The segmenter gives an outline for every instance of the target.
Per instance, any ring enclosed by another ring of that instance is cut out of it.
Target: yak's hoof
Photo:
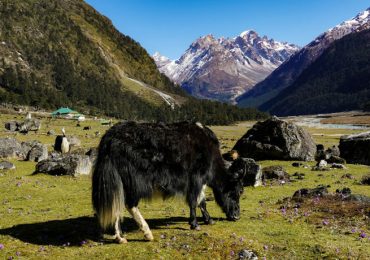
[[[154,239],[153,235],[151,234],[153,233],[147,233],[149,234],[144,234],[144,236],[145,240],[149,241],[153,241]]]
[[[200,231],[201,229],[202,228],[198,225],[191,225],[191,229],[193,230]]]
[[[215,223],[216,222],[212,219],[208,219],[210,220],[206,220],[205,223],[205,224],[210,225],[214,225]]]
[[[124,244],[128,242],[126,239],[127,238],[117,237],[116,236],[115,241],[119,244]]]

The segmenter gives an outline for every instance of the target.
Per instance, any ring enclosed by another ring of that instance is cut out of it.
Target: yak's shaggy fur
[[[119,242],[126,242],[126,240],[120,237],[119,225],[119,216],[125,206],[130,212],[143,231],[147,239],[153,239],[148,226],[137,207],[141,198],[150,198],[159,191],[164,198],[179,194],[184,195],[190,208],[190,224],[193,229],[199,228],[196,218],[196,206],[200,207],[204,220],[208,224],[213,222],[207,211],[203,190],[205,185],[212,187],[216,201],[226,214],[229,220],[235,220],[239,218],[239,197],[243,190],[242,180],[246,170],[242,160],[235,161],[230,173],[226,168],[219,149],[219,143],[215,135],[210,129],[199,124],[184,122],[172,124],[159,124],[128,122],[123,122],[112,127],[103,137],[100,144],[95,169],[93,175],[93,186],[92,195],[93,205],[102,228],[104,229],[115,224],[116,232],[116,237]]]

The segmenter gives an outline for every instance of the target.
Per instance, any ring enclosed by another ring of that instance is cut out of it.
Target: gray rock
[[[333,163],[346,164],[346,160],[340,157],[335,155],[331,155],[327,160],[328,163]]]
[[[296,191],[293,196],[293,198],[310,197],[316,197],[320,196],[320,197],[324,196],[328,194],[328,191],[326,186],[319,186],[313,189],[304,188]]]
[[[48,158],[48,153],[47,146],[38,141],[30,141],[26,142],[22,142],[22,144],[21,144],[25,154],[25,160],[37,162],[44,160]]]
[[[18,129],[18,122],[14,121],[9,121],[11,122],[6,122],[5,124],[5,128],[10,131],[13,132],[17,131]]]
[[[25,159],[26,155],[26,154],[20,143],[15,139],[13,138],[0,138],[0,158],[12,158]]]
[[[324,168],[328,166],[328,163],[324,160],[319,160],[321,161],[317,163],[319,164],[315,165],[318,166],[320,168]]]
[[[246,249],[241,250],[238,254],[238,259],[249,260],[258,260],[258,256],[253,251]]]
[[[36,169],[35,173],[46,173],[52,175],[70,175],[76,177],[80,175],[89,175],[92,170],[92,163],[88,155],[70,154],[52,154],[48,159],[41,161],[36,165]]]
[[[93,164],[95,164],[96,158],[97,160],[98,153],[98,149],[96,148],[90,148],[89,151],[86,152],[86,155],[89,156],[90,159]]]
[[[361,182],[362,184],[366,185],[370,185],[370,174],[366,174],[368,175],[363,176]]]
[[[331,168],[342,169],[347,169],[343,164],[335,163],[334,162],[331,166]]]
[[[81,142],[80,139],[79,139],[75,136],[67,136],[67,139],[70,145],[70,149],[72,149],[72,147],[74,148],[79,147],[81,146]]]
[[[52,136],[50,135],[55,135],[56,134],[54,130],[49,130],[47,133],[47,135]]]
[[[263,181],[270,180],[276,180],[282,182],[288,182],[290,181],[290,177],[289,175],[282,166],[267,166],[269,167],[264,167],[262,170],[262,179]]]
[[[16,168],[14,164],[10,162],[6,161],[1,161],[0,164],[0,170],[5,170],[14,169]]]
[[[37,131],[41,128],[41,124],[40,120],[36,119],[27,119],[22,123],[20,123],[18,128],[20,133],[28,133],[30,131]]]
[[[276,117],[274,117],[263,122],[259,122],[254,125],[252,129],[248,130],[246,134],[237,142],[233,149],[238,151],[239,155],[243,157],[252,158],[256,160],[292,160],[309,161],[313,160],[316,152],[316,146],[310,134],[300,127],[292,123],[281,120]]]
[[[361,164],[370,165],[370,131],[358,134],[346,136],[341,137],[339,146],[341,157],[345,159],[349,163],[356,164]]]

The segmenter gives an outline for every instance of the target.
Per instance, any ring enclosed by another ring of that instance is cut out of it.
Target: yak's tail
[[[99,153],[93,174],[92,183],[92,200],[94,209],[101,227],[104,231],[108,228],[113,226],[115,222],[120,215],[124,208],[124,193],[122,180],[115,165],[112,162],[109,156],[101,156],[101,153]]]

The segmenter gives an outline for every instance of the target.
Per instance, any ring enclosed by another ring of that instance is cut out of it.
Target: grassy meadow
[[[151,228],[155,239],[151,242],[145,242],[141,233],[127,212],[123,212],[124,218],[122,228],[126,234],[128,244],[114,244],[107,235],[103,239],[98,236],[98,229],[91,205],[91,177],[48,176],[43,174],[31,175],[35,168],[35,163],[11,160],[16,166],[15,170],[0,172],[0,246],[0,259],[180,259],[236,259],[239,251],[243,249],[250,249],[256,252],[261,259],[370,259],[370,238],[360,238],[361,230],[370,237],[370,223],[365,211],[351,216],[332,210],[328,204],[326,210],[318,210],[314,207],[282,212],[280,201],[293,195],[294,191],[304,187],[313,188],[320,184],[329,185],[329,191],[334,193],[337,188],[350,187],[353,193],[370,196],[370,187],[358,184],[362,177],[370,172],[368,166],[356,165],[347,165],[347,170],[338,169],[325,172],[312,171],[308,168],[293,168],[290,161],[261,161],[261,166],[282,165],[291,176],[296,172],[305,174],[304,180],[299,180],[293,177],[293,182],[282,185],[278,185],[246,188],[241,200],[241,219],[236,222],[225,221],[225,216],[212,199],[212,190],[207,190],[208,208],[216,223],[210,226],[203,225],[200,219],[202,231],[190,231],[188,223],[189,210],[182,198],[173,198],[164,202],[160,200],[142,201],[140,205],[141,212]],[[81,123],[81,127],[77,127],[75,121],[42,119],[42,127],[39,132],[26,135],[9,133],[2,126],[11,119],[20,120],[22,116],[2,114],[0,118],[0,137],[14,137],[21,141],[37,139],[48,145],[51,151],[55,136],[47,136],[46,132],[53,128],[58,134],[63,126],[68,134],[77,135],[81,140],[84,150],[97,145],[100,138],[95,132],[104,133],[109,127],[100,125],[100,121],[87,121]],[[238,140],[254,122],[244,122],[233,126],[216,126],[212,128],[220,139],[222,151],[229,151]],[[322,143],[326,146],[337,145],[340,135],[354,133],[359,131],[336,129],[308,129],[317,143]],[[355,179],[344,179],[340,177],[346,173],[351,173]],[[81,128],[89,125],[93,129],[85,131]],[[313,166],[314,161],[307,164]]]

